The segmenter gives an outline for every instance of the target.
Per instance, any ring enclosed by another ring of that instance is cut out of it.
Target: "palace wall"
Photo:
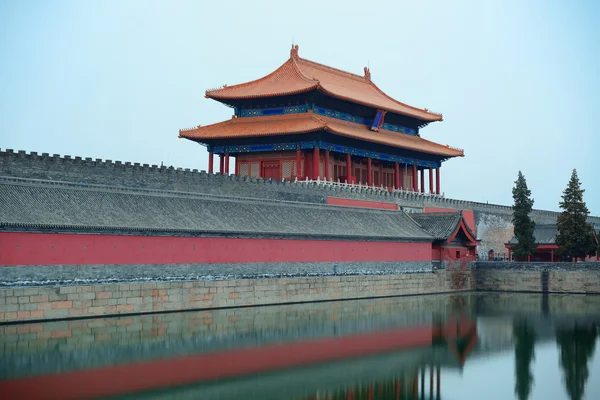
[[[266,181],[255,178],[209,174],[202,171],[135,163],[77,157],[30,153],[6,150],[0,152],[0,176],[8,176],[103,185],[210,194],[225,196],[259,198],[323,204],[331,203],[330,198],[377,202],[391,208],[395,205],[402,207],[408,212],[429,209],[451,209],[471,211],[473,215],[473,222],[478,238],[482,240],[479,252],[480,257],[486,258],[489,250],[494,250],[496,254],[508,253],[503,244],[512,238],[511,207],[484,203],[450,199],[407,192],[392,193],[376,190],[326,186],[303,182],[288,182]],[[555,223],[558,213],[544,210],[534,210],[531,215],[536,222],[542,224]],[[590,221],[600,228],[600,217],[591,217]],[[464,216],[470,219],[470,214]]]
[[[111,283],[91,285],[71,285],[39,287],[0,288],[0,322],[113,315],[248,306],[288,303],[341,300],[471,290],[471,272],[466,271],[441,271],[426,273],[382,275],[328,276],[293,278],[210,280],[140,283]]]

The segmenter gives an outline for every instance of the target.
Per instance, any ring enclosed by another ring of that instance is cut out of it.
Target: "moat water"
[[[600,296],[479,293],[455,295],[436,295],[189,312],[6,325],[0,326],[0,397],[8,399],[26,398],[229,399],[514,399],[600,399]]]

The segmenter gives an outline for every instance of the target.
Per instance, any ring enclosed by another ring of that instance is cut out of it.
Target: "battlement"
[[[114,167],[137,168],[153,171],[162,171],[169,170],[179,172],[198,172],[197,169],[190,170],[189,168],[179,168],[146,164],[127,162],[98,159],[93,159],[89,157],[84,158],[80,156],[63,155],[55,154],[33,152],[28,152],[21,150],[15,152],[13,149],[0,150],[0,162],[7,160],[15,159],[28,160],[35,163],[48,163],[48,165],[54,165],[58,163],[76,165],[80,165],[94,167]]]
[[[394,202],[403,207],[429,207],[467,209],[483,212],[490,212],[508,215],[512,214],[512,208],[507,206],[440,197],[405,191],[391,192],[365,187],[346,187],[342,185],[325,185],[312,182],[275,181],[249,177],[211,173],[201,170],[161,165],[162,166],[75,156],[33,152],[17,151],[10,149],[0,150],[0,175],[15,177],[139,188],[155,189],[240,197],[247,197],[306,202],[311,203],[327,203],[327,197],[333,196],[374,201]],[[554,220],[560,213],[543,210],[534,210],[533,215],[544,220]],[[593,222],[600,225],[600,218],[592,217]]]

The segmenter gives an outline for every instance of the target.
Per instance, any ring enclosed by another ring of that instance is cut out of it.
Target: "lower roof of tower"
[[[236,118],[218,123],[179,131],[179,137],[201,142],[206,142],[216,140],[286,135],[299,134],[324,130],[332,134],[383,145],[446,157],[464,156],[463,150],[429,141],[417,136],[408,135],[383,129],[378,132],[370,130],[368,126],[360,124],[314,114],[310,111],[306,113],[277,116],[267,116]]]

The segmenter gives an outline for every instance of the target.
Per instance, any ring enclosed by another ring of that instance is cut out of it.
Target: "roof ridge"
[[[232,118],[227,120],[203,126],[201,125],[200,124],[193,128],[187,128],[179,129],[179,134],[178,138],[184,138],[184,136],[182,136],[182,133],[187,133],[195,131],[201,128],[208,128],[219,125],[230,124],[234,122],[235,118]]]
[[[359,123],[337,119],[330,117],[320,115],[319,117],[325,122],[324,130],[325,129],[337,135],[347,136],[344,132],[340,132],[340,130],[336,129],[335,125],[344,125],[348,126],[357,125],[364,127],[365,125]],[[449,149],[449,145],[442,145],[422,138],[418,136],[407,135],[392,131],[382,129],[381,131],[389,132],[394,135],[403,135],[402,137],[406,140],[412,141],[412,143],[426,142],[427,143],[434,147]],[[389,144],[379,139],[380,135],[371,137],[371,141],[384,144]],[[428,151],[411,148],[414,150],[432,154],[438,154]],[[457,156],[464,156],[464,150],[450,149],[462,153]]]
[[[402,102],[394,98],[387,94],[376,85],[373,81],[369,79],[368,83],[381,94],[385,97],[398,104],[411,109],[418,111],[424,112],[435,116],[439,116],[443,122],[443,115],[440,113],[436,113],[431,111],[426,108],[419,108]]]
[[[310,64],[314,67],[327,71],[341,75],[347,76],[354,79],[361,81],[365,83],[370,82],[363,76],[359,75],[333,67],[323,64],[310,60],[298,57],[293,61],[304,62]]]
[[[428,212],[414,213],[411,215],[420,216],[429,216],[448,215],[454,215],[461,214],[461,210],[456,210],[454,211],[448,211]]]
[[[232,88],[245,87],[255,83],[263,81],[272,76],[280,72],[284,68],[290,64],[299,74],[300,78],[310,83],[316,84],[319,82],[308,77],[304,74],[299,71],[292,58],[289,58],[279,67],[270,73],[260,78],[253,80],[229,86],[226,84],[220,87],[212,89],[207,89],[205,92],[205,97],[209,97],[208,94],[214,92],[227,88]]]
[[[292,47],[290,54],[290,60],[307,63],[316,68],[352,78],[370,85],[382,95],[392,101],[405,107],[418,111],[425,112],[429,114],[441,117],[443,121],[443,116],[441,113],[437,113],[430,111],[426,108],[420,108],[401,102],[390,96],[383,91],[372,81],[370,69],[367,67],[364,68],[364,74],[363,76],[356,74],[337,68],[303,58],[298,56],[298,45]]]
[[[464,156],[464,149],[459,148],[451,146],[447,145],[449,144],[443,145],[439,143],[433,142],[429,140],[422,138],[420,138],[424,141],[425,141],[429,143],[435,144],[439,146],[445,147],[449,149],[457,151],[462,152],[462,156]]]

